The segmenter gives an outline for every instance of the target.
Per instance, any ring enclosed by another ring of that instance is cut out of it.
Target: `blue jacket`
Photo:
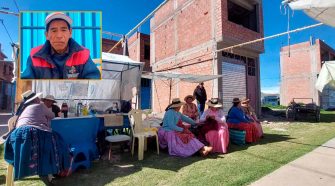
[[[64,58],[60,59],[64,60],[63,65],[59,70],[57,67],[56,59],[55,55],[51,54],[51,43],[47,40],[44,45],[39,46],[32,49],[30,55],[27,60],[27,66],[21,77],[23,79],[100,79],[100,72],[92,60],[89,55],[90,54],[89,50],[81,46],[75,41],[71,37],[68,42],[69,50],[67,54],[64,54]]]
[[[162,127],[164,130],[171,131],[179,131],[179,132],[183,131],[183,128],[177,126],[177,124],[180,118],[183,121],[193,125],[197,124],[194,121],[188,117],[184,115],[179,112],[177,112],[173,109],[169,109],[165,114],[163,119],[163,123]]]
[[[246,116],[241,108],[237,107],[234,107],[234,106],[229,110],[227,118],[227,123],[238,124],[242,122],[247,123],[251,121],[246,117]]]

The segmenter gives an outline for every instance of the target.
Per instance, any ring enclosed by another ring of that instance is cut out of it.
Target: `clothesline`
[[[240,47],[251,44],[262,41],[269,39],[270,39],[282,36],[287,34],[301,31],[307,29],[312,28],[323,25],[323,23],[319,23],[312,25],[303,27],[293,30],[281,33],[270,36],[265,37],[258,39],[250,41],[235,45],[228,47],[223,48],[218,50],[215,51],[217,52],[233,50],[231,49],[235,48]]]

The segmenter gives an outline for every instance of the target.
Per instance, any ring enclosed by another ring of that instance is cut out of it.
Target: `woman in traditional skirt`
[[[246,134],[245,141],[248,143],[256,142],[259,138],[258,132],[256,126],[252,123],[253,121],[246,116],[241,108],[241,102],[239,98],[234,98],[232,104],[233,102],[233,105],[228,112],[227,121],[228,127],[233,129],[242,130],[246,131]]]
[[[250,99],[246,98],[243,98],[241,101],[241,107],[244,112],[248,118],[252,119],[254,121],[253,123],[256,127],[258,132],[258,136],[261,137],[263,137],[263,130],[260,122],[257,117],[255,112],[251,105],[248,103],[250,103]]]
[[[203,143],[209,143],[210,146],[214,148],[212,152],[222,153],[226,153],[229,142],[229,134],[228,127],[226,123],[224,114],[221,103],[219,103],[217,98],[213,98],[206,103],[207,104],[209,108],[203,113],[199,121],[205,124],[201,125],[200,124],[198,138],[201,142],[206,141]]]
[[[159,129],[158,134],[160,146],[162,148],[168,148],[169,154],[174,156],[187,157],[199,152],[202,156],[206,156],[212,149],[212,147],[207,147],[197,139],[194,136],[183,123],[184,122],[188,123],[192,125],[196,125],[195,121],[184,115],[179,112],[182,105],[186,103],[181,102],[179,98],[175,98],[170,105],[166,108],[166,112],[163,119],[163,126]]]

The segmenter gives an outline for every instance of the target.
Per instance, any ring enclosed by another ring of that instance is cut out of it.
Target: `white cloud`
[[[280,90],[279,86],[273,86],[271,87],[261,87],[261,91],[262,93],[273,94],[279,94],[280,92]]]

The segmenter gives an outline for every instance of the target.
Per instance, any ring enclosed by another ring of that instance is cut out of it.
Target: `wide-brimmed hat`
[[[249,99],[245,97],[243,99],[242,97],[241,103],[246,103],[250,102],[250,99]]]
[[[170,108],[176,108],[181,106],[185,104],[186,103],[179,100],[181,99],[177,98],[174,98],[171,103],[169,107]]]
[[[219,108],[223,106],[221,103],[220,104],[218,98],[211,98],[206,104],[211,107]]]
[[[67,22],[70,26],[70,27],[72,26],[72,22],[73,22],[71,18],[65,14],[61,12],[55,12],[50,14],[46,17],[45,21],[45,25],[47,25],[52,21],[56,19],[61,19]]]
[[[42,95],[42,93],[41,92],[37,93],[35,93],[30,90],[29,90],[25,92],[21,95],[23,99],[23,100],[25,103],[25,104],[30,102],[38,97],[41,97]]]
[[[232,104],[233,103],[240,103],[242,101],[238,98],[233,98]]]
[[[49,100],[53,102],[54,103],[58,102],[56,101],[55,100],[54,96],[50,95],[45,96],[47,97],[42,98],[42,101],[47,100]]]
[[[192,98],[192,101],[196,100],[194,99],[196,98],[192,95],[187,95],[184,99],[185,103],[186,102],[188,98]]]

